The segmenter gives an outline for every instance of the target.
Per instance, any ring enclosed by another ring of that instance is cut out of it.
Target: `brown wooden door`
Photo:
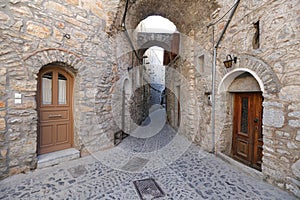
[[[38,135],[38,154],[42,154],[56,151],[61,150],[72,147],[73,137],[72,109],[72,98],[73,78],[65,71],[55,66],[51,66],[41,70],[39,74],[38,81],[38,112],[39,116]]]
[[[234,119],[232,151],[233,157],[250,166],[259,170],[261,170],[262,154],[263,139],[262,130],[262,97],[261,93],[235,93],[234,98]]]

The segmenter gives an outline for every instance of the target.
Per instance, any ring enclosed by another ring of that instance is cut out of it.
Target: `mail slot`
[[[68,120],[69,118],[69,112],[65,110],[61,110],[63,111],[43,111],[41,114],[41,119],[42,121],[53,120]]]

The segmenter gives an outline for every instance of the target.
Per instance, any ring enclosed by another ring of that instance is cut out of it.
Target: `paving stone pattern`
[[[138,172],[132,172],[129,166],[119,170],[115,167],[114,169],[102,160],[96,159],[98,156],[89,156],[44,169],[40,169],[26,174],[21,174],[10,177],[0,182],[0,199],[111,199],[138,200],[139,197],[133,183],[135,181],[149,178],[153,178],[162,189],[166,195],[155,199],[197,199],[270,199],[268,200],[297,199],[285,192],[273,186],[249,176],[239,171],[235,167],[230,165],[214,155],[200,150],[198,146],[190,144],[189,148],[177,159],[158,168],[152,168],[146,165],[143,170],[138,170],[140,167],[133,166]],[[149,156],[149,162],[142,158],[143,154],[151,151],[155,152],[169,144],[175,139],[176,134],[167,124],[159,133],[149,138],[138,138],[130,136],[125,139],[119,146],[105,152],[107,155],[113,151],[117,151],[120,160],[124,160],[125,166],[129,159],[135,158],[137,162],[142,161],[142,167],[151,162],[152,158]],[[168,149],[164,154],[169,155],[172,150]],[[175,150],[181,147],[172,147]],[[128,157],[127,161],[124,157]]]

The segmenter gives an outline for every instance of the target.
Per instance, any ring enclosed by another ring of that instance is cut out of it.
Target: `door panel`
[[[40,114],[41,119],[40,120],[41,122],[57,120],[69,120],[69,111],[67,110],[57,110],[51,111],[47,110],[45,111],[41,111],[41,116]]]
[[[249,150],[249,145],[248,141],[243,140],[239,138],[238,140],[237,138],[237,154],[241,157],[246,160],[248,160]]]
[[[263,143],[262,124],[262,106],[258,106],[261,105],[262,105],[262,96],[258,94],[253,97],[254,99],[254,104],[257,106],[254,106],[254,121],[253,119],[254,125],[254,139],[253,144],[254,142],[253,149],[254,153],[253,160],[253,167],[259,169],[261,169],[262,159],[263,153],[262,155],[263,147]]]
[[[248,95],[246,94],[235,95],[235,125],[234,144],[233,148],[235,157],[245,163],[248,164],[251,156],[251,152],[250,147],[251,149],[250,139],[251,135],[251,131],[249,130],[251,126],[249,121],[250,115],[249,109],[251,101]]]
[[[261,169],[262,155],[263,138],[262,131],[262,97],[261,93],[235,93],[234,98],[234,110],[233,133],[232,154],[234,158],[250,166],[260,170]]]
[[[52,66],[44,69],[40,71],[39,77],[38,94],[38,111],[39,115],[38,138],[38,154],[42,154],[51,152],[61,150],[72,147],[73,139],[72,107],[72,97],[73,79],[68,73],[56,66]]]
[[[69,124],[67,123],[64,124],[59,124],[58,123],[57,128],[56,143],[58,144],[68,142],[69,139],[68,134],[68,128]]]
[[[42,146],[46,146],[53,145],[54,141],[53,140],[52,134],[51,134],[53,131],[53,125],[45,125],[41,126],[40,142]]]

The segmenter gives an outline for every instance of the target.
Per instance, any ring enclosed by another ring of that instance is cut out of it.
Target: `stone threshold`
[[[69,148],[64,150],[53,152],[41,155],[38,156],[38,160],[37,167],[39,169],[52,166],[55,165],[57,165],[64,162],[76,159],[80,157],[80,152],[77,150],[73,148]]]
[[[264,180],[263,173],[259,171],[241,163],[226,155],[220,152],[219,151],[216,155],[226,162],[236,167],[240,170],[256,179],[260,180]]]

